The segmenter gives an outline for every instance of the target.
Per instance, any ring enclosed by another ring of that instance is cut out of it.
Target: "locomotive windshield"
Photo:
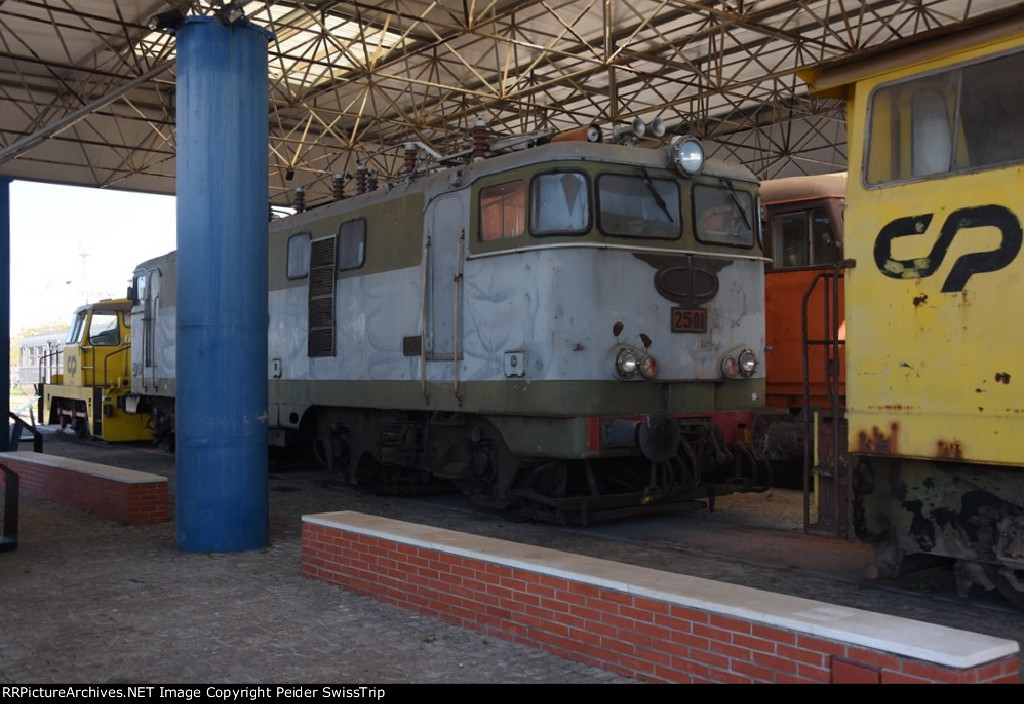
[[[81,310],[76,312],[69,329],[65,342],[67,344],[80,344],[83,331],[87,311]]]
[[[525,188],[522,181],[516,180],[481,189],[480,198],[481,240],[487,241],[519,237],[524,234]]]
[[[737,189],[729,177],[719,176],[717,181],[683,179],[655,164],[647,154],[645,163],[625,164],[614,161],[584,165],[541,165],[542,170],[527,177],[482,183],[476,196],[477,241],[486,245],[477,251],[497,252],[510,247],[532,246],[517,240],[528,238],[577,238],[595,242],[625,239],[633,247],[641,241],[656,242],[680,241],[694,233],[701,243],[750,249],[754,247],[760,224],[754,194],[747,188],[753,176],[741,171],[735,172],[744,184],[744,189]]]
[[[750,193],[736,190],[727,184],[723,186],[696,185],[693,191],[697,238],[703,242],[750,248],[754,242],[755,211]]]
[[[825,207],[815,207],[810,209],[779,213],[772,216],[771,223],[774,268],[793,268],[807,266],[817,266],[837,263],[841,256],[840,244],[832,230],[832,224]]]
[[[531,210],[530,227],[532,233],[538,235],[583,233],[590,229],[589,189],[586,177],[581,173],[552,173],[537,176],[531,183]]]
[[[645,173],[638,176],[629,176],[614,174],[605,174],[598,178],[597,185],[599,227],[604,234],[616,236],[674,239],[681,235],[680,200],[678,186],[673,180],[648,178]]]

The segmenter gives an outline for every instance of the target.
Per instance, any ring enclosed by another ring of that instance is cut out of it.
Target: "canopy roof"
[[[740,159],[762,178],[836,171],[846,167],[842,102],[809,97],[797,70],[937,29],[970,22],[987,13],[1020,7],[1004,0],[524,0],[419,0],[243,2],[216,8],[205,2],[155,2],[151,0],[0,0],[0,175],[18,179],[168,194],[174,193],[174,38],[148,28],[149,17],[172,9],[195,16],[240,9],[250,21],[273,32],[269,61],[270,196],[276,205],[292,204],[296,187],[303,186],[308,204],[331,196],[333,175],[353,175],[360,161],[386,179],[402,169],[404,144],[419,143],[423,153],[450,157],[470,148],[473,125],[480,119],[494,137],[596,124],[608,133],[637,119],[665,121],[667,133],[652,144],[686,133],[702,138],[713,156]]]

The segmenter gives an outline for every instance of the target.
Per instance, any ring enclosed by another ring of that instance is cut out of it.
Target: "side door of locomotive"
[[[137,378],[143,383],[155,383],[159,371],[157,342],[158,338],[157,328],[159,315],[161,284],[161,272],[158,267],[136,275],[133,287],[132,316],[136,328],[131,356],[131,373],[133,381]],[[139,393],[144,389],[133,389]]]
[[[425,357],[428,362],[452,362],[450,371],[429,376],[435,379],[450,379],[462,354],[462,278],[466,247],[466,231],[468,220],[468,191],[464,190],[439,196],[428,204],[426,216],[426,303],[424,307]]]

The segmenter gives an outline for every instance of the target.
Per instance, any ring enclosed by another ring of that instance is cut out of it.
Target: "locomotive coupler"
[[[677,454],[681,437],[678,424],[674,417],[666,411],[659,410],[651,413],[639,420],[622,418],[605,420],[602,424],[601,433],[601,445],[605,448],[625,448],[638,447],[646,458],[655,462],[663,462]]]

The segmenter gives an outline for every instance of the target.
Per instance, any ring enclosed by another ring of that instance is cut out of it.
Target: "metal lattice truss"
[[[276,205],[292,204],[296,187],[304,187],[308,203],[331,196],[333,177],[353,174],[360,162],[386,179],[401,169],[404,144],[415,143],[443,157],[466,152],[477,120],[494,136],[566,129],[595,122],[607,135],[639,118],[651,124],[658,117],[668,126],[662,142],[682,133],[701,137],[713,155],[741,160],[762,177],[841,170],[846,165],[843,105],[809,98],[796,69],[1015,6],[1003,0],[403,0],[368,2],[236,2],[231,7],[274,34],[269,56],[270,196]],[[207,3],[140,0],[0,0],[0,175],[20,179],[160,193],[174,193],[174,38],[147,28],[148,18],[171,9],[194,15],[227,10]]]

